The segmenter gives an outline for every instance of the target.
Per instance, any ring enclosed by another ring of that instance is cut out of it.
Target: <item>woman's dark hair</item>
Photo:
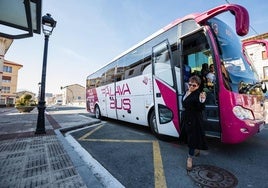
[[[198,84],[199,86],[201,84],[201,80],[199,76],[195,75],[189,78],[189,82],[194,82]]]

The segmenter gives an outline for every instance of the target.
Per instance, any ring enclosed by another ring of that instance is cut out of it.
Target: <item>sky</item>
[[[57,94],[61,93],[60,87],[76,84],[85,86],[87,76],[108,63],[117,56],[131,47],[175,20],[192,13],[200,13],[222,4],[226,4],[227,0],[153,0],[63,0],[59,1],[51,0],[43,0],[42,5],[42,16],[49,12],[55,21],[57,21],[57,25],[49,39],[47,59],[46,86],[46,93],[50,93]],[[41,80],[44,46],[44,35],[41,33],[29,38],[14,40],[8,51],[5,55],[5,59],[20,64],[24,66],[19,71],[17,91],[25,90],[37,93],[39,88],[38,84]],[[250,21],[250,30],[247,37],[268,32],[268,1],[258,0],[228,0],[228,2],[244,6],[249,11]],[[221,16],[226,22],[232,24],[234,20],[230,13]]]

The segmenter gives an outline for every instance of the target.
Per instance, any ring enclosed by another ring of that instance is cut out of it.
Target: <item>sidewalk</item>
[[[79,188],[94,187],[99,188],[104,187],[85,164],[81,158],[77,155],[73,149],[67,142],[61,132],[93,124],[100,122],[99,121],[89,117],[79,115],[78,113],[85,109],[77,109],[77,113],[72,110],[69,113],[60,111],[52,111],[46,114],[45,124],[46,130],[46,135],[35,135],[35,131],[37,122],[38,109],[34,109],[31,113],[18,113],[15,108],[0,108],[0,182],[1,188],[8,187],[75,187]]]

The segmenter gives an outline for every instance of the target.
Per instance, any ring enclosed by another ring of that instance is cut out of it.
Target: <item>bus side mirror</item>
[[[247,10],[243,7],[239,5],[233,4],[228,4],[220,6],[219,6],[208,11],[204,13],[202,13],[198,16],[195,18],[196,22],[200,24],[200,25],[204,25],[209,19],[218,15],[224,12],[230,11],[235,17],[236,32],[239,36],[243,36],[247,34],[249,30],[249,16]]]

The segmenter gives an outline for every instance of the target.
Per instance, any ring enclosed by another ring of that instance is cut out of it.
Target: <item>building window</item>
[[[6,103],[9,104],[14,104],[14,99],[12,98],[7,98],[7,99]]]
[[[3,98],[1,99],[0,100],[0,104],[5,104],[5,99]]]
[[[263,69],[264,79],[268,79],[268,66],[264,66]]]
[[[4,66],[3,68],[3,72],[13,73],[12,72],[12,67],[10,66]]]
[[[3,76],[2,78],[2,82],[9,83],[11,82],[11,77],[7,76]]]
[[[10,87],[3,86],[2,89],[2,93],[10,93]]]
[[[262,59],[264,60],[268,59],[268,52],[264,51],[262,51]]]

